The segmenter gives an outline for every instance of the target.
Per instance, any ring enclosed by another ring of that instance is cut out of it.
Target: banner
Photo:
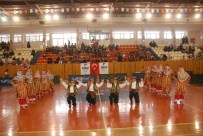
[[[96,80],[96,76],[94,75],[70,75],[68,79],[71,80],[77,81],[78,80],[81,78],[82,78],[82,82],[85,83],[87,83],[89,78],[91,77],[94,78],[95,82]]]
[[[127,77],[127,74],[126,73],[122,73],[120,74],[100,74],[99,76],[100,82],[103,78],[105,80],[109,79],[107,80],[111,80],[115,77],[116,77],[118,81],[125,81],[125,77]]]
[[[99,74],[108,74],[108,62],[100,62],[99,65]]]
[[[81,68],[81,75],[90,75],[90,63],[82,63],[80,64]]]
[[[90,65],[90,73],[92,74],[99,75],[99,63],[95,62],[91,62]]]

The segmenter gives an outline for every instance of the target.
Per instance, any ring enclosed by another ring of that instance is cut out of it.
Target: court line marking
[[[203,110],[202,110],[198,108],[193,106],[186,103],[182,103],[185,105],[189,107],[198,111],[203,112]]]
[[[11,88],[5,89],[2,90],[1,93],[6,92],[10,90],[11,90],[15,89],[12,87]]]
[[[106,129],[88,129],[86,130],[63,130],[63,132],[78,132],[76,131],[81,132],[86,132],[90,131],[91,132],[102,131]],[[13,134],[17,134],[20,133],[18,134],[27,133],[48,133],[46,132],[50,133],[53,131],[26,131],[24,132],[13,132]],[[128,127],[124,128],[109,128],[112,130],[110,131],[115,130],[130,129],[139,129],[139,127]],[[196,122],[191,122],[189,123],[185,123],[171,124],[172,126],[183,125],[185,124],[186,125],[194,124]],[[155,125],[152,127],[160,127],[167,126],[167,124],[163,125]],[[143,130],[145,128],[151,127],[149,126],[143,126]],[[0,134],[4,134],[6,133],[7,135],[7,132],[0,132]],[[55,131],[55,133],[59,133],[62,131],[57,131],[59,130]],[[199,134],[194,134],[196,135],[203,134],[201,133],[197,133]],[[199,122],[199,124],[203,124],[203,122]],[[195,135],[193,134],[187,134],[190,135]],[[181,135],[175,135],[178,136],[183,136]]]
[[[99,96],[98,94],[99,97],[100,105],[102,112],[102,117],[105,131],[106,136],[108,136],[109,135],[107,129],[107,123],[103,109],[103,105],[101,100],[100,89],[99,92]]]

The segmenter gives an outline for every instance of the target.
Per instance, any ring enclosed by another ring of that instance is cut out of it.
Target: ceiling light
[[[146,15],[146,19],[147,17],[148,19],[152,17],[152,14],[151,13],[147,13]]]
[[[194,18],[197,19],[199,19],[201,15],[198,13],[196,14],[195,14]]]
[[[109,13],[104,13],[103,15],[103,19],[108,19],[109,17]]]
[[[45,20],[50,21],[51,20],[51,16],[47,14],[46,16],[45,14]]]
[[[170,19],[171,17],[171,13],[170,15],[169,13],[165,15],[166,20],[167,19]]]
[[[1,20],[4,22],[8,21],[7,20],[7,17],[3,16],[2,18],[1,16]]]
[[[182,16],[179,12],[176,16],[177,19],[180,19]]]
[[[137,13],[136,16],[137,20],[138,19],[142,18],[142,13]]]
[[[19,17],[17,16],[13,16],[13,21],[18,22],[19,21]]]
[[[53,17],[54,20],[59,20],[59,15],[58,14],[54,14]]]
[[[87,13],[86,16],[87,19],[92,19],[93,18],[93,14],[89,13]]]

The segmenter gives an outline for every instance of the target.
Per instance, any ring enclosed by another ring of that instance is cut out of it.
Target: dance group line
[[[44,96],[44,95],[52,93],[54,90],[54,85],[53,80],[54,76],[49,72],[51,71],[45,72],[47,71],[41,71],[41,72],[37,70],[35,74],[33,76],[31,69],[26,69],[28,70],[18,70],[17,72],[17,76],[15,77],[11,80],[11,84],[16,87],[16,96],[18,99],[18,100],[20,107],[25,108],[30,103],[35,103],[36,100]]]
[[[128,81],[125,76],[125,80],[122,84],[118,82],[117,78],[113,78],[110,83],[108,79],[107,81],[106,87],[110,89],[110,94],[109,98],[111,106],[113,103],[117,104],[119,100],[119,95],[120,89],[128,85],[129,87],[129,94],[130,104],[132,104],[134,98],[136,104],[139,104],[140,100],[139,99],[139,92],[141,87],[144,87],[152,91],[165,96],[170,96],[171,86],[171,79],[175,79],[176,83],[175,100],[178,104],[183,100],[185,93],[185,85],[189,82],[190,78],[189,74],[185,71],[183,67],[179,67],[178,72],[174,73],[171,68],[167,64],[164,68],[161,64],[158,68],[155,64],[152,69],[148,66],[145,72],[145,78],[138,81],[135,76],[131,77]],[[17,71],[17,76],[11,80],[11,84],[16,87],[17,96],[19,103],[20,107],[26,107],[30,103],[35,103],[36,99],[41,97],[54,91],[53,75],[49,72],[43,71],[39,72],[37,70],[33,77],[32,72],[29,68],[28,70],[24,71],[20,70]],[[88,83],[82,83],[82,79],[75,81],[71,80],[66,83],[63,80],[62,84],[67,88],[67,96],[68,94],[67,101],[70,108],[72,104],[75,108],[76,104],[76,96],[78,93],[78,89],[82,86],[86,87],[87,94],[86,99],[90,106],[96,104],[96,95],[99,91],[99,89],[104,83],[104,79],[100,83],[96,83],[93,78],[89,78]]]
[[[107,82],[106,87],[111,89],[110,90],[110,94],[109,98],[111,106],[113,103],[117,104],[119,100],[119,95],[120,89],[127,85],[129,86],[129,94],[130,104],[132,104],[133,97],[135,100],[136,104],[139,104],[140,100],[139,99],[139,91],[141,87],[144,87],[152,91],[167,97],[168,96],[170,96],[171,86],[171,79],[175,79],[176,83],[175,100],[174,102],[180,104],[184,98],[185,92],[185,87],[188,82],[189,82],[190,78],[189,74],[185,71],[183,67],[180,66],[177,73],[174,73],[171,68],[167,64],[164,68],[161,64],[158,68],[155,64],[152,69],[149,67],[146,68],[144,80],[142,78],[141,81],[137,81],[135,76],[131,77],[132,78],[128,81],[125,77],[125,81],[122,83],[118,83],[118,80],[114,77],[110,83],[108,79]],[[82,86],[86,87],[87,95],[86,94],[86,99],[88,102],[90,106],[96,104],[96,93],[99,92],[99,88],[104,84],[104,80],[103,80],[99,83],[94,83],[94,78],[90,78],[87,83],[82,83],[82,79],[76,81],[79,83],[77,85],[75,80],[71,80],[66,84],[65,82],[61,83],[67,88],[67,95],[68,93],[67,101],[69,105],[70,108],[71,106],[71,102],[74,107],[76,106],[76,96],[78,93],[78,89]]]

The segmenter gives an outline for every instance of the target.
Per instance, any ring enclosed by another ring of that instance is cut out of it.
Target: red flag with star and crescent
[[[91,62],[90,65],[90,74],[100,75],[99,74],[99,63],[95,62]]]

